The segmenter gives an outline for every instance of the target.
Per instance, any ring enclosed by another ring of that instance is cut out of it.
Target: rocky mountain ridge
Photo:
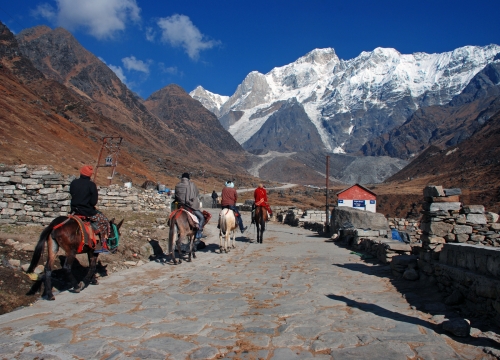
[[[238,87],[234,94],[222,105],[210,100],[213,95],[205,95],[200,89],[190,94],[211,109],[218,109],[219,119],[240,144],[245,147],[247,142],[266,122],[274,114],[280,111],[282,102],[294,98],[304,107],[310,121],[316,128],[325,148],[334,153],[356,152],[370,139],[385,133],[402,124],[418,109],[447,103],[464,89],[473,77],[495,58],[500,51],[500,45],[468,46],[440,54],[417,53],[408,55],[401,54],[394,49],[377,48],[371,52],[362,52],[358,57],[348,60],[340,60],[333,49],[316,49],[290,64],[275,68],[266,74],[251,72]]]
[[[73,173],[84,163],[95,163],[103,136],[116,135],[125,138],[120,153],[117,181],[132,181],[137,184],[149,179],[172,185],[181,172],[187,171],[211,179],[225,179],[237,170],[245,181],[252,179],[239,164],[244,163],[247,155],[238,143],[222,127],[214,115],[204,108],[179,87],[171,85],[164,89],[166,99],[171,96],[171,102],[182,103],[182,110],[172,107],[178,121],[192,121],[207,124],[206,129],[201,132],[192,127],[181,133],[176,123],[156,115],[116,77],[114,73],[96,57],[83,48],[67,30],[38,27],[24,31],[15,37],[6,26],[0,23],[0,74],[3,93],[0,109],[0,125],[5,130],[0,137],[0,153],[4,163],[11,164],[21,163],[50,165],[64,174]],[[225,151],[218,150],[226,145]]]
[[[461,93],[453,98],[448,104],[440,106],[431,106],[417,110],[404,124],[383,135],[369,141],[362,147],[362,152],[366,155],[374,156],[385,155],[405,159],[409,159],[417,155],[427,147],[433,145],[443,148],[457,145],[481,129],[490,118],[500,110],[500,60],[495,60],[479,72],[469,83]]]

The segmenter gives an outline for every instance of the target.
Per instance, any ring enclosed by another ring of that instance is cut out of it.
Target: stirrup
[[[94,250],[94,253],[101,254],[110,254],[112,253],[108,250],[104,248],[100,248],[102,249],[98,249]]]

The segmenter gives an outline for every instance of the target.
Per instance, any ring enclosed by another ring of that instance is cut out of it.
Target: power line
[[[28,28],[27,27],[21,24],[11,15],[6,10],[1,7],[0,6],[0,10],[4,12],[6,14],[16,23],[21,27],[21,30],[24,29]]]

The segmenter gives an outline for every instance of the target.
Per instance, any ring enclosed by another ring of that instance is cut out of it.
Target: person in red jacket
[[[245,232],[247,228],[243,226],[243,222],[240,214],[236,206],[237,196],[237,192],[234,188],[234,183],[231,181],[227,181],[222,191],[221,198],[221,209],[227,208],[233,210],[240,229],[241,233]]]
[[[263,185],[264,184],[259,184],[258,188],[254,191],[254,200],[255,200],[254,204],[254,208],[252,211],[252,215],[256,206],[260,206],[265,207],[270,217],[271,215],[272,217],[272,211],[268,203],[267,192]],[[254,222],[253,215],[252,216],[252,223]]]

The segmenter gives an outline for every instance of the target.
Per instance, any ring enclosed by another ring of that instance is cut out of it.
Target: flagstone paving
[[[90,286],[79,294],[68,292],[56,294],[56,301],[40,300],[31,306],[0,316],[0,359],[277,359],[492,359],[481,348],[449,337],[440,331],[427,314],[415,310],[391,283],[387,267],[365,263],[348,250],[314,235],[309,231],[278,224],[270,224],[264,235],[264,244],[250,243],[248,239],[255,238],[254,229],[250,227],[245,236],[237,236],[236,248],[225,254],[219,254],[215,226],[211,223],[208,227],[207,249],[197,252],[197,259],[175,266],[168,262],[154,262],[102,278],[99,286]]]

